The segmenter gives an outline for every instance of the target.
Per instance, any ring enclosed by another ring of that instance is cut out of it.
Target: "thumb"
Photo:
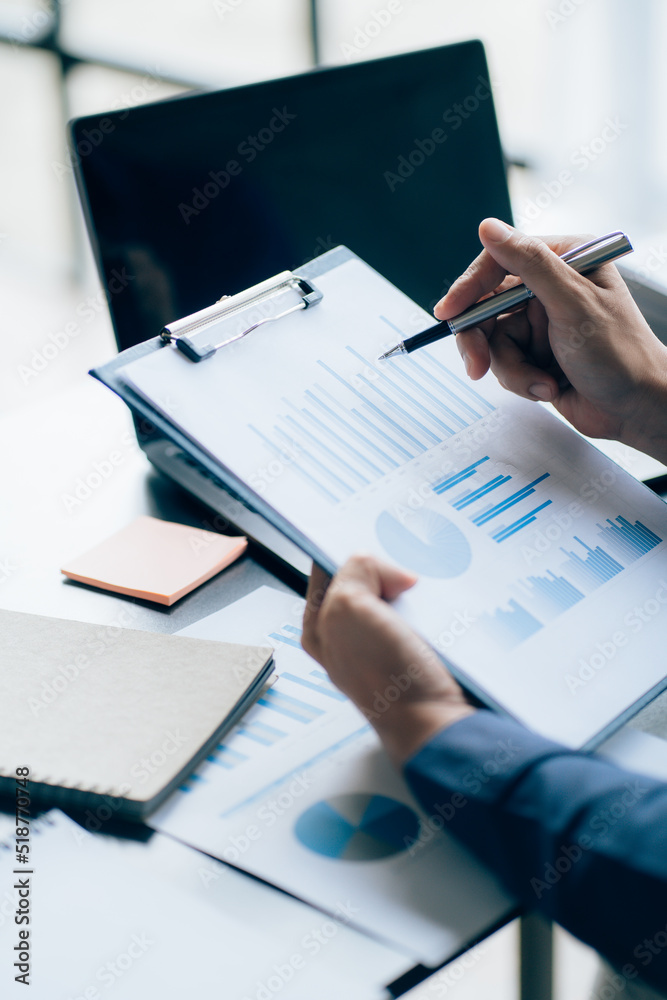
[[[481,222],[479,229],[480,240],[490,255],[508,272],[519,276],[549,313],[562,312],[570,307],[581,310],[581,292],[587,281],[564,261],[540,238],[526,235],[494,217]]]
[[[350,558],[339,571],[336,578],[338,585],[355,585],[371,592],[377,596],[387,600],[392,600],[411,587],[416,583],[417,577],[413,574],[384,562],[370,555],[358,555]]]

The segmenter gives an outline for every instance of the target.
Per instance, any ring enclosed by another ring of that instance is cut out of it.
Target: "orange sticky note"
[[[68,564],[60,571],[70,579],[111,591],[169,606],[211,578],[242,555],[248,545],[246,537],[229,537],[213,532],[141,515],[126,527]]]

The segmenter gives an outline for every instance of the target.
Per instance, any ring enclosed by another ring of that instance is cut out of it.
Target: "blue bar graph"
[[[598,538],[614,551],[615,557],[602,545],[590,545],[577,535],[572,540],[580,549],[560,547],[560,551],[567,557],[559,566],[556,572],[547,570],[545,575],[532,575],[517,582],[514,589],[520,599],[510,598],[509,609],[501,608],[480,617],[487,634],[505,648],[510,649],[529,638],[547,622],[570,609],[661,543],[662,539],[639,521],[632,523],[620,514],[615,519],[596,524]],[[524,518],[493,536],[498,542],[529,522]],[[525,518],[531,518],[540,507]]]
[[[334,687],[328,679],[324,681],[310,681],[288,672],[282,672],[281,677],[292,682],[315,691],[338,701],[345,701],[346,699],[344,695]],[[317,671],[311,671],[311,675],[319,673]]]
[[[524,516],[506,527],[502,526],[495,531],[491,536],[498,543],[504,541],[520,530],[536,520],[536,515],[553,502],[551,500],[547,500]]]
[[[543,474],[521,489],[513,494],[505,500],[488,509],[472,518],[473,523],[479,526],[483,525],[489,521],[535,492],[535,487],[541,482],[548,478],[550,474],[548,472]]]
[[[535,618],[513,598],[508,601],[508,609],[499,608],[491,614],[484,614],[480,616],[480,622],[487,633],[498,645],[507,649],[513,648],[533,635],[543,627],[542,623]]]
[[[420,353],[419,362],[412,358],[377,365],[375,358],[367,358],[352,346],[346,346],[354,366],[316,361],[322,374],[320,379],[304,389],[299,398],[282,398],[283,408],[270,427],[248,425],[270,452],[271,459],[278,460],[280,468],[276,473],[291,471],[330,504],[337,504],[368,488],[389,473],[431,450],[496,409],[485,397],[425,350]],[[486,456],[467,472],[470,476]],[[457,481],[464,481],[467,473],[460,473]]]
[[[282,632],[276,632],[270,633],[269,637],[279,643],[290,646],[294,648],[300,649],[302,648],[300,638],[302,633],[301,630],[289,625],[282,626]],[[288,631],[288,635],[281,634]]]
[[[249,759],[247,755],[234,750],[223,744],[217,747],[216,753],[210,755],[206,758],[209,762],[230,770],[236,767]]]
[[[605,541],[615,553],[629,561],[633,561],[659,544],[661,539],[638,520],[633,526],[626,518],[618,516],[615,524],[611,519],[607,519],[604,525],[598,524],[600,538]]]
[[[584,599],[585,595],[564,577],[558,576],[549,570],[546,576],[529,576],[525,582],[520,585],[525,592],[528,599],[538,606],[533,608],[537,612],[539,605],[545,617],[554,617],[567,610],[575,604]]]
[[[584,548],[586,554],[583,558],[577,552],[560,548],[570,558],[561,567],[589,591],[595,589],[614,577],[624,569],[623,565],[612,557],[600,546],[593,548],[574,535],[574,540]]]
[[[237,730],[238,734],[242,735],[251,740],[265,746],[271,746],[288,735],[283,731],[261,722],[255,721],[242,723]]]
[[[289,718],[303,723],[307,723],[324,714],[323,710],[315,706],[269,688],[258,700],[257,703]]]
[[[456,499],[451,503],[456,509],[461,510],[473,503],[485,495],[509,481],[512,477],[508,475],[506,476],[497,476],[481,487],[474,491],[466,493],[462,498]]]
[[[474,524],[481,527],[503,512],[520,503],[535,493],[537,485],[550,477],[550,473],[545,473],[503,500],[476,509],[469,519]],[[453,508],[460,511],[477,503],[489,494],[503,487],[512,480],[512,476],[501,472],[475,488],[462,490],[449,501]],[[539,513],[553,502],[549,498],[514,522],[498,526],[490,535],[497,543],[503,542],[534,521]],[[478,473],[485,471],[479,467],[490,460],[489,456],[485,456],[469,466],[433,484],[431,488],[438,496],[446,493]]]
[[[489,456],[485,456],[463,470],[438,483],[434,484],[432,488],[435,493],[442,494],[461,482],[475,474],[478,467],[483,463],[489,460]]]

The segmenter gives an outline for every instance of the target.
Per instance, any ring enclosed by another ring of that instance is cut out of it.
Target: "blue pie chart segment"
[[[303,846],[321,856],[346,861],[371,861],[389,857],[407,849],[419,838],[420,822],[417,814],[405,804],[391,798],[379,795],[355,793],[342,795],[318,802],[301,814],[295,825],[295,835]]]
[[[381,512],[376,523],[376,531],[378,539],[389,556],[402,566],[419,574],[439,578],[452,578],[460,575],[469,567],[471,560],[471,549],[466,537],[455,524],[431,509],[424,508],[410,513],[402,521],[386,511]]]

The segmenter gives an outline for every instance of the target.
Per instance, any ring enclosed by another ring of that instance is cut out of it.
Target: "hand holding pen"
[[[451,335],[456,335],[522,306],[534,297],[534,292],[523,283],[513,283],[508,287],[479,302],[457,315],[406,339],[382,354],[378,360],[384,360],[402,354],[407,354]],[[633,248],[627,236],[619,230],[599,238],[590,240],[583,244],[570,249],[560,256],[578,273],[584,275],[631,252]]]
[[[554,237],[547,240],[525,235],[494,218],[482,222],[479,232],[484,249],[436,306],[435,316],[442,321],[452,320],[487,296],[522,282],[534,293],[521,310],[498,316],[457,334],[456,341],[470,377],[476,381],[490,369],[504,387],[528,399],[550,401],[580,431],[589,436],[617,439],[667,461],[667,349],[651,332],[616,268],[602,265],[585,277],[558,256],[585,242],[581,237]],[[400,356],[394,364],[407,363]]]

